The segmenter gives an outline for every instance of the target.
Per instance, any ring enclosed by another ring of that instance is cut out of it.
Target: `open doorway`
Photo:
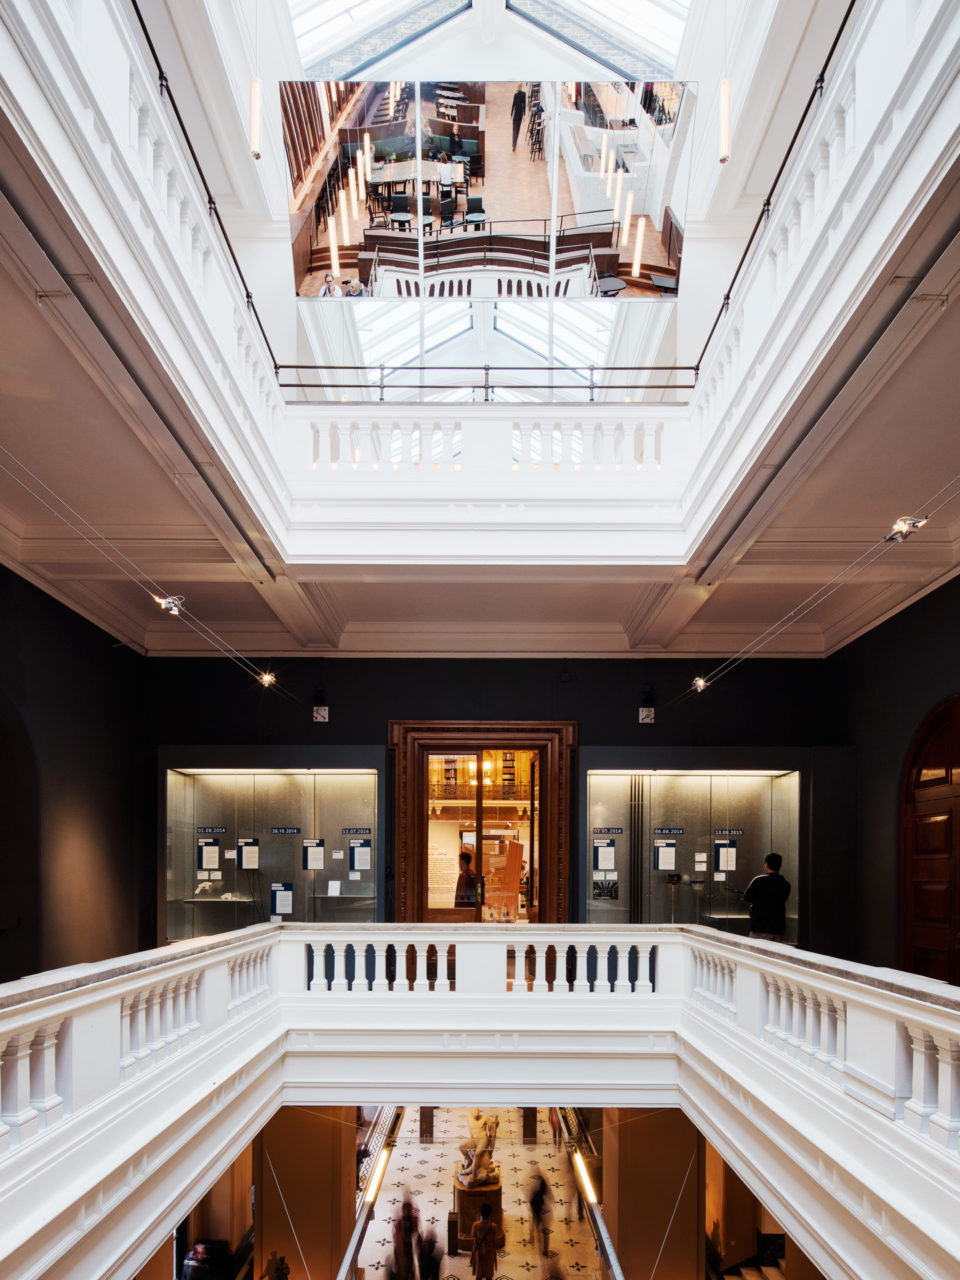
[[[396,758],[396,918],[406,922],[558,922],[568,920],[570,900],[570,754],[575,743],[576,726],[568,722],[510,723],[392,722],[389,739]]]

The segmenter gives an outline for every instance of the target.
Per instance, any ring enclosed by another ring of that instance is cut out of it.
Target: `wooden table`
[[[368,185],[379,186],[390,184],[416,182],[417,168],[415,159],[382,163],[373,165]],[[421,160],[421,176],[423,181],[428,182],[439,181],[439,161]],[[463,164],[467,157],[463,156],[456,156],[450,161],[455,164]]]
[[[616,297],[626,286],[626,282],[618,277],[606,275],[598,277],[598,286],[601,296],[606,297]]]

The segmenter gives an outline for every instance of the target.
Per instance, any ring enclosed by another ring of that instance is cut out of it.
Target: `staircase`
[[[340,247],[338,251],[340,269],[339,274],[339,279],[350,279],[358,277],[358,255],[359,247],[355,245]],[[323,273],[331,269],[331,262],[329,249],[328,245],[315,245],[311,247],[310,262],[310,273]]]
[[[754,1266],[746,1265],[742,1267],[735,1274],[743,1280],[784,1280],[786,1274],[782,1258],[774,1265]]]

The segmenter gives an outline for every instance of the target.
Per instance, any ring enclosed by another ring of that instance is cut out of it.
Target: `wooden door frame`
[[[911,838],[909,825],[917,804],[927,801],[942,803],[957,797],[960,786],[960,760],[949,759],[949,779],[921,786],[914,778],[930,737],[943,719],[951,717],[960,702],[960,694],[953,694],[937,703],[923,718],[915,731],[905,756],[900,789],[900,840],[899,844],[898,961],[901,968],[907,969],[907,957],[909,949],[907,904],[910,887],[908,880],[908,842]]]
[[[547,923],[566,922],[572,905],[570,891],[573,790],[573,756],[577,742],[577,723],[572,721],[416,721],[389,721],[388,744],[394,764],[394,830],[395,920],[413,924],[422,919],[427,894],[423,861],[416,856],[424,841],[425,761],[427,754],[495,747],[542,750],[544,762],[540,784],[541,831],[540,836],[540,920]]]

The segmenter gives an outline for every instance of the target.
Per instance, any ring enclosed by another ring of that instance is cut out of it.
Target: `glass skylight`
[[[470,7],[471,0],[288,0],[290,15],[304,73],[307,78],[352,78],[357,69],[402,43],[415,39],[442,21]]]
[[[672,79],[692,0],[505,0],[509,8],[629,78],[657,80]]]

